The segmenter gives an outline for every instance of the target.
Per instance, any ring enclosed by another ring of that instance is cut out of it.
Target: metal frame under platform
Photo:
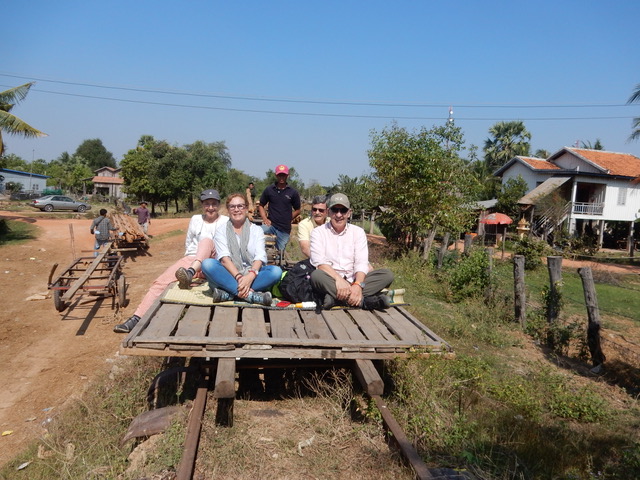
[[[279,309],[244,306],[202,306],[166,303],[157,301],[122,342],[120,352],[127,355],[224,358],[297,359],[389,359],[410,354],[440,354],[452,352],[451,346],[414,317],[403,306],[394,306],[384,311],[367,311],[359,309],[343,309],[325,310],[318,314],[313,311],[287,308]]]

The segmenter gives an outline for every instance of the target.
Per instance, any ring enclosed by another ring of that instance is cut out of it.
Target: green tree
[[[155,191],[151,181],[150,173],[155,162],[164,156],[164,153],[171,147],[165,142],[158,142],[152,136],[144,135],[140,139],[136,148],[128,151],[123,157],[121,164],[121,176],[124,180],[124,189],[127,194],[134,196],[140,199],[150,200]]]
[[[521,198],[525,195],[528,190],[528,186],[525,180],[519,174],[517,178],[511,178],[502,184],[501,190],[497,197],[496,210],[509,216],[516,222],[520,215],[520,207],[517,202]]]
[[[250,182],[257,182],[254,178],[240,170],[234,168],[230,168],[227,173],[227,177],[219,191],[223,198],[232,193],[239,192],[245,195],[246,188]]]
[[[104,167],[116,167],[116,162],[112,153],[107,150],[100,139],[96,138],[97,139],[88,139],[83,141],[76,150],[74,155],[83,157],[86,161],[88,166],[91,170],[93,172],[98,169]]]
[[[197,198],[201,191],[208,188],[214,188],[221,190],[227,177],[228,171],[231,165],[231,158],[224,142],[216,142],[208,143],[201,141],[197,141],[192,144],[184,146],[187,156],[185,160],[184,180],[189,184],[183,191],[186,195],[189,210],[193,212],[194,206],[194,197]],[[241,192],[245,192],[242,188]]]
[[[13,154],[8,154],[3,159],[3,168],[21,171],[28,171],[29,167],[27,161],[17,155]]]
[[[525,156],[529,156],[531,134],[528,131],[522,121],[510,121],[506,122],[499,122],[490,127],[489,132],[491,136],[485,141],[484,152],[484,157],[488,172],[492,173],[501,167],[514,157],[520,155]]]
[[[31,87],[35,83],[31,82],[29,83],[0,92],[0,158],[2,158],[5,148],[2,133],[4,131],[10,134],[22,136],[28,138],[46,136],[46,134],[28,124],[16,116],[10,113],[15,106],[25,99]],[[0,167],[3,167],[1,160]]]
[[[640,138],[640,117],[635,117],[632,122],[632,132],[628,139],[629,141],[636,140]],[[637,103],[640,102],[640,84],[637,84],[634,91],[628,100],[627,104]]]
[[[77,194],[83,193],[87,184],[86,179],[92,177],[93,173],[83,156],[69,155],[68,152],[63,152],[58,158],[50,162],[47,168],[47,173],[51,178],[47,180],[47,185],[53,186]]]
[[[152,201],[164,201],[167,208],[169,201],[174,200],[176,211],[180,210],[178,201],[191,191],[192,176],[189,167],[189,157],[188,153],[185,149],[177,147],[170,147],[166,154],[153,163],[150,176],[150,182],[152,186],[153,193],[151,197]]]
[[[469,168],[459,157],[464,142],[461,130],[450,122],[445,126],[411,132],[394,124],[380,133],[373,131],[371,135],[371,147],[368,152],[370,164],[373,169],[371,193],[375,191],[377,204],[384,207],[384,212],[379,220],[381,229],[389,241],[404,248],[415,248],[424,238],[424,254],[428,253],[431,241],[437,229],[452,232],[461,232],[468,226],[474,215],[469,206],[477,183]]]
[[[365,176],[359,177],[350,177],[340,173],[337,184],[331,186],[330,193],[342,192],[348,196],[355,214],[359,214],[362,209],[366,210],[370,210],[377,207],[375,196],[371,195],[370,188],[371,179]]]

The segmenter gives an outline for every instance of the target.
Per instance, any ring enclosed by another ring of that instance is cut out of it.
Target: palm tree
[[[635,117],[632,124],[633,131],[628,140],[636,140],[640,138],[640,117]],[[627,104],[635,103],[640,102],[640,84],[637,84],[633,93],[629,99],[628,98]]]
[[[5,148],[2,137],[3,130],[11,134],[21,135],[27,138],[39,137],[48,135],[33,127],[14,115],[10,113],[14,106],[24,100],[34,82],[32,82],[1,92],[0,93],[0,159],[2,156]]]
[[[499,122],[493,125],[488,132],[493,136],[485,141],[484,152],[488,171],[492,172],[501,167],[517,155],[529,155],[531,134],[528,131],[522,121],[509,121],[507,122]]]
[[[592,144],[590,141],[585,142],[583,141],[579,142],[582,144],[582,148],[586,149],[599,150],[603,151],[604,147],[601,142],[600,139],[596,139],[595,143]]]

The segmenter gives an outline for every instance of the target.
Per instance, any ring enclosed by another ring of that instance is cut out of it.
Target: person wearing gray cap
[[[313,289],[324,296],[323,308],[328,309],[339,303],[343,305],[370,310],[389,308],[390,298],[380,292],[390,286],[394,278],[393,273],[387,269],[370,270],[366,233],[361,227],[348,223],[352,213],[348,197],[342,193],[335,193],[328,201],[330,222],[314,229],[311,234],[311,263],[315,268],[310,277]]]
[[[130,318],[125,322],[114,327],[114,331],[118,333],[129,333],[154,302],[164,291],[168,285],[178,279],[180,288],[189,288],[193,277],[204,278],[201,272],[201,265],[203,260],[215,257],[216,250],[213,238],[218,228],[224,228],[229,218],[218,213],[220,198],[218,191],[214,189],[207,189],[202,192],[200,196],[203,213],[192,216],[189,225],[185,241],[185,256],[168,268],[154,281],[149,290]]]

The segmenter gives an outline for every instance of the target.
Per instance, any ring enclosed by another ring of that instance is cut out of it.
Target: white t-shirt
[[[201,213],[193,216],[190,221],[185,241],[185,256],[195,255],[196,253],[199,241],[204,238],[209,238],[213,239],[218,228],[224,229],[229,218],[228,216],[223,215],[219,215],[215,222],[209,223],[204,221],[204,217]]]

